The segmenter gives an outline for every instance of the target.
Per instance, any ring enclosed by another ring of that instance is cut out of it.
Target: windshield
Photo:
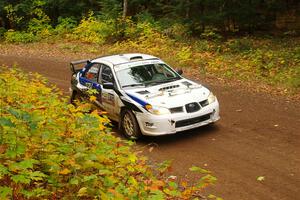
[[[136,66],[118,71],[116,74],[120,84],[122,88],[127,87],[133,87],[142,86],[153,85],[162,83],[169,82],[176,80],[181,79],[181,77],[165,64],[159,63],[161,64],[151,64]]]

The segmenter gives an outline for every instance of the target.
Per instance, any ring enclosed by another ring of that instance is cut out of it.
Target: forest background
[[[252,0],[248,1],[234,0],[218,0],[214,1],[200,0],[149,0],[71,0],[1,0],[0,5],[0,39],[8,43],[21,43],[40,42],[57,43],[64,40],[66,50],[83,51],[80,44],[86,43],[93,44],[89,51],[100,54],[106,49],[105,54],[131,52],[136,51],[153,54],[162,58],[175,67],[187,67],[194,70],[195,74],[210,75],[243,81],[251,81],[279,87],[288,92],[297,93],[300,86],[300,69],[299,65],[300,55],[299,39],[300,25],[300,3],[296,0]]]
[[[300,3],[296,0],[252,0],[248,1],[234,0],[218,0],[214,1],[200,0],[152,0],[148,1],[144,0],[57,0],[1,0],[0,5],[0,40],[9,43],[28,43],[37,42],[58,43],[63,40],[66,45],[61,47],[67,50],[76,51],[84,51],[81,44],[93,44],[89,50],[96,55],[137,51],[156,55],[162,58],[175,67],[186,67],[198,74],[216,76],[227,79],[235,79],[241,81],[262,83],[282,88],[286,91],[294,93],[299,91],[300,83],[300,50],[299,43],[300,21]]]

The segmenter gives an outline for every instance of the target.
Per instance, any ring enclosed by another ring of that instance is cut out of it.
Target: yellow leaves
[[[14,101],[14,99],[10,96],[7,97],[7,102],[9,103],[13,103]]]
[[[66,175],[72,172],[67,168],[62,169],[64,170],[59,171],[59,174],[64,175]]]
[[[87,196],[87,187],[84,187],[80,188],[81,189],[77,192],[77,196],[80,197]]]
[[[151,185],[147,186],[146,187],[147,190],[153,191],[158,190],[162,190],[163,188],[166,184],[166,183],[160,180],[156,180],[154,181],[148,181],[148,183],[152,183]]]
[[[68,160],[67,159],[66,164],[73,166],[76,164],[75,159],[73,158]]]
[[[90,96],[89,100],[93,102],[96,100],[96,97],[92,95],[93,96]]]
[[[107,115],[108,113],[109,112],[98,110],[98,115]]]
[[[258,178],[257,176],[257,181],[261,182],[265,180],[265,177],[263,176],[259,176]]]
[[[99,117],[98,112],[99,111],[95,110],[91,113],[92,116]]]
[[[106,128],[101,122],[99,125],[99,130],[102,131],[106,129]]]
[[[137,159],[136,155],[132,154],[128,156],[129,161],[133,163],[134,163],[138,160]]]
[[[168,180],[156,180],[165,176],[157,177],[144,159],[132,151],[129,142],[125,142],[111,134],[100,134],[108,131],[106,125],[110,123],[109,119],[105,116],[101,116],[104,112],[97,110],[90,112],[91,104],[82,104],[77,107],[65,103],[65,99],[58,98],[59,94],[54,90],[48,94],[49,90],[43,92],[45,85],[37,80],[29,83],[30,79],[18,71],[12,75],[6,74],[4,80],[11,80],[10,76],[14,78],[14,87],[7,91],[4,86],[0,88],[0,100],[10,98],[3,107],[4,118],[8,118],[5,122],[9,131],[3,130],[4,139],[9,138],[0,147],[4,162],[13,164],[9,169],[0,165],[0,171],[9,170],[10,174],[20,173],[25,169],[33,181],[39,181],[39,185],[31,184],[32,190],[37,188],[45,191],[45,195],[40,198],[49,199],[58,197],[69,199],[91,199],[95,198],[108,199],[147,199],[149,194],[159,199],[166,199],[170,197],[179,196],[177,187],[174,183],[170,184]],[[16,159],[5,157],[9,149],[6,143],[10,144],[12,140],[18,142],[15,153],[19,153]],[[169,167],[167,162],[155,171],[162,175]],[[31,181],[21,174],[14,177],[15,182]],[[58,186],[54,191],[44,183],[55,180]],[[12,105],[15,110],[8,116],[9,110],[4,109]],[[28,125],[32,126],[36,131],[28,131]],[[30,160],[30,162],[20,162],[20,158]],[[190,198],[193,193],[186,193],[186,199]],[[0,84],[2,84],[2,77],[3,70],[0,74]],[[90,100],[96,100],[92,96]],[[40,160],[32,160],[33,157]],[[183,183],[181,188],[187,185]]]
[[[179,59],[179,63],[183,65],[183,64],[187,64],[187,61],[188,63],[191,59],[192,53],[191,48],[192,47],[188,46],[189,47],[186,46],[182,47],[178,53],[177,54],[177,55]]]
[[[188,183],[185,181],[181,181],[181,185],[184,189],[185,188],[188,186]]]

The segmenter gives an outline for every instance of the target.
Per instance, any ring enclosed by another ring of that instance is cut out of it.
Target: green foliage
[[[106,21],[104,22],[96,19],[93,15],[93,13],[89,13],[91,14],[87,18],[83,18],[78,26],[78,27],[75,28],[73,33],[70,37],[70,38],[89,43],[94,43],[101,44],[105,42],[108,38],[113,36],[115,29],[114,22],[112,21]]]
[[[121,53],[134,51],[152,54],[163,58],[175,67],[189,66],[206,74],[213,74],[227,78],[235,78],[241,80],[252,80],[294,89],[299,87],[299,47],[299,39],[295,30],[283,30],[286,36],[281,39],[245,37],[236,37],[227,39],[223,37],[240,32],[250,33],[273,25],[280,11],[288,11],[283,8],[293,7],[294,2],[272,1],[261,2],[257,0],[251,1],[216,1],[192,0],[185,2],[177,0],[171,1],[153,1],[149,2],[136,0],[128,2],[128,13],[131,15],[121,19],[122,1],[116,0],[82,1],[48,0],[5,1],[0,3],[0,18],[6,19],[5,28],[0,29],[0,34],[7,42],[24,43],[43,41],[69,40],[78,42],[93,43],[93,47],[86,49],[87,52]],[[80,52],[79,44],[63,45],[62,48],[74,52]],[[112,44],[112,46],[101,51],[96,50],[102,47],[94,45]],[[294,39],[289,38],[288,35],[293,35]]]
[[[191,33],[190,32],[187,26],[181,23],[175,23],[170,26],[169,24],[168,27],[162,31],[164,34],[171,38],[173,38],[178,41],[182,41],[188,39]]]
[[[25,17],[19,16],[18,17],[18,12],[17,8],[10,4],[8,4],[8,5],[4,7],[4,9],[6,12],[6,16],[8,20],[11,27],[9,28],[14,28],[18,26],[24,18]]]
[[[120,13],[122,12],[122,1],[118,0],[100,0],[99,2],[99,6],[101,6],[101,11],[100,12],[96,12],[100,10],[100,9],[96,10],[94,10],[94,12],[101,16],[105,19],[118,19],[116,18],[120,17]]]
[[[184,46],[184,48],[183,46],[177,54],[177,58],[179,59],[179,63],[183,65],[189,63],[187,62],[191,61],[192,56],[192,52],[191,47],[188,47]]]
[[[210,172],[199,169],[194,170],[202,173],[207,172],[205,176],[200,175],[199,182],[195,185],[189,186],[184,182],[181,187],[178,183],[164,178],[165,170],[169,168],[169,162],[165,162],[152,168],[147,165],[147,159],[143,157],[138,157],[131,148],[131,144],[111,135],[108,127],[109,121],[106,116],[99,116],[99,110],[89,111],[91,104],[81,104],[77,107],[67,104],[60,91],[53,86],[46,86],[47,81],[37,74],[28,75],[17,69],[1,67],[0,74],[0,100],[1,104],[0,111],[0,199],[7,199],[132,199],[190,199],[195,192],[201,191],[207,186],[215,182],[215,178],[211,177]],[[153,168],[158,168],[156,173]],[[161,174],[156,176],[153,174]]]
[[[30,13],[33,18],[29,21],[28,26],[28,32],[32,33],[38,37],[41,38],[46,38],[50,36],[52,31],[52,27],[50,24],[51,20],[50,19],[45,13],[42,7],[43,6],[45,5],[45,2],[41,0],[34,0],[32,6],[33,8]]]
[[[76,23],[77,23],[74,19],[69,17],[65,18],[59,17],[58,20],[58,24],[55,28],[54,33],[59,35],[64,36],[66,34],[70,33],[72,29],[74,29],[76,27]]]
[[[216,40],[201,40],[191,41],[183,43],[177,42],[163,35],[157,31],[153,31],[150,36],[141,36],[114,44],[109,53],[116,53],[129,52],[133,49],[142,52],[156,55],[164,59],[174,67],[188,67],[187,70],[191,70],[198,69],[200,73],[217,75],[226,78],[251,81],[256,81],[283,87],[290,91],[299,90],[300,75],[299,77],[300,65],[299,39],[289,38],[278,39],[274,38],[270,39],[247,37],[229,39],[224,42]]]
[[[235,53],[241,53],[249,51],[252,49],[252,42],[250,38],[244,37],[244,38],[231,39],[226,42],[226,46],[228,46],[228,47],[230,51],[230,52]]]
[[[4,32],[4,37],[7,42],[16,43],[27,43],[34,42],[39,40],[39,38],[32,33],[30,32],[31,33],[16,31],[12,30],[8,30],[5,34]]]
[[[178,27],[182,26],[187,29],[188,35],[200,36],[203,32],[203,37],[219,37],[213,29],[217,29],[221,32],[234,33],[239,32],[251,34],[256,31],[271,29],[274,30],[275,25],[279,25],[275,22],[283,23],[282,32],[288,35],[297,35],[299,23],[296,21],[299,16],[299,1],[263,1],[259,0],[245,1],[241,0],[231,1],[220,0],[216,1],[198,0],[188,0],[190,1],[175,0],[171,1],[167,0],[153,0],[149,1],[141,0],[128,1],[128,15],[137,21],[146,21],[153,24],[159,21],[165,22],[163,28],[167,29],[171,28],[170,32],[182,34]],[[123,1],[117,0],[110,0],[84,1],[76,0],[72,1],[68,0],[27,0],[23,1],[19,0],[2,0],[0,3],[0,18],[3,18],[10,23],[4,25],[6,29],[25,30],[33,17],[42,20],[31,12],[42,12],[51,19],[51,25],[55,26],[58,25],[60,17],[66,18],[69,17],[76,19],[77,24],[90,10],[106,20],[117,20],[121,15],[123,7]]]
[[[4,27],[0,27],[0,39],[4,37],[4,36],[7,31]]]
[[[208,27],[203,31],[205,32],[201,33],[201,37],[202,37],[209,40],[218,40],[222,39],[222,36],[219,34],[217,29],[216,28],[212,28]]]

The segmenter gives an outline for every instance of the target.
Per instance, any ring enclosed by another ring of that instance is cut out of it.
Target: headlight
[[[151,104],[147,104],[145,107],[146,110],[153,114],[157,115],[161,115],[170,114],[170,113],[169,109],[163,107],[150,105]]]
[[[210,104],[216,101],[216,97],[211,91],[208,97],[208,103]]]

